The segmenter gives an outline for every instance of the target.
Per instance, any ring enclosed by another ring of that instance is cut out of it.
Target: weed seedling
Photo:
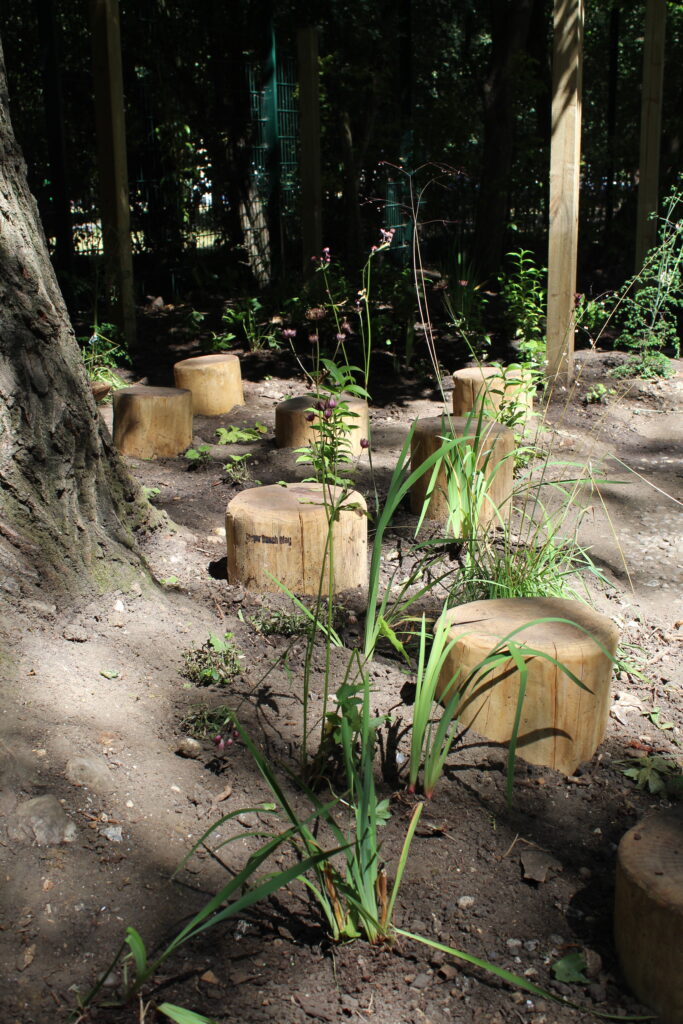
[[[245,482],[249,477],[249,471],[248,460],[252,457],[250,453],[228,455],[228,461],[224,465],[224,471],[229,482],[233,484],[237,484]]]
[[[189,462],[188,469],[196,469],[202,466],[206,468],[211,461],[210,445],[204,444],[196,448],[189,448],[185,453],[185,459]]]
[[[225,633],[222,638],[212,633],[208,640],[199,648],[186,651],[183,656],[185,677],[198,685],[226,685],[239,675],[244,656],[235,644],[231,633]]]
[[[221,427],[216,430],[216,436],[219,444],[224,445],[236,443],[244,443],[259,439],[266,433],[268,428],[263,424],[257,421],[253,428],[243,428],[233,425],[227,428]]]

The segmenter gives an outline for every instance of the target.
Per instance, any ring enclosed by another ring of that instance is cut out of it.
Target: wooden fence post
[[[547,336],[547,374],[550,379],[564,378],[567,382],[573,374],[574,325],[579,201],[582,63],[584,0],[555,0],[554,17],[552,123],[550,177]]]
[[[639,178],[636,239],[635,268],[636,274],[641,270],[647,251],[657,244],[657,221],[650,215],[657,212],[661,134],[666,12],[666,0],[647,0],[645,19],[641,114]]]

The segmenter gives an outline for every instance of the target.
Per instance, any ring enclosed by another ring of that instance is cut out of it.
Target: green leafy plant
[[[557,981],[567,984],[588,984],[589,980],[585,973],[587,965],[585,956],[581,951],[577,950],[566,955],[552,964],[551,968],[554,976]]]
[[[545,281],[547,274],[546,268],[537,267],[531,251],[521,249],[507,254],[511,264],[509,271],[501,278],[502,294],[506,312],[522,362],[540,370],[545,362],[546,344],[545,339],[546,293]]]
[[[184,716],[180,724],[181,730],[197,739],[215,738],[217,736],[226,736],[232,741],[236,736],[234,728],[235,713],[226,703],[210,707],[203,705],[194,708]]]
[[[343,487],[350,486],[352,482],[349,476],[343,474],[354,461],[351,447],[350,434],[356,414],[350,408],[346,398],[352,395],[367,394],[353,382],[352,373],[354,368],[348,367],[340,370],[327,360],[322,360],[337,387],[321,393],[306,416],[316,437],[309,445],[296,450],[297,464],[311,465],[314,475],[308,481]]]
[[[584,397],[584,404],[602,404],[606,399],[608,392],[606,386],[601,383],[597,383],[587,391]]]
[[[298,610],[288,611],[264,608],[249,617],[249,623],[262,635],[276,635],[287,637],[307,635],[311,629],[312,621],[308,615]]]
[[[626,767],[621,769],[623,775],[633,780],[639,789],[646,790],[654,795],[663,794],[673,797],[683,798],[683,768],[675,761],[660,755],[645,755],[634,758],[633,763]]]
[[[669,347],[678,358],[680,351],[680,337],[678,331],[680,312],[683,307],[683,219],[681,215],[683,200],[683,178],[666,199],[659,227],[659,243],[647,253],[641,272],[626,285],[619,302],[623,326],[619,341],[632,352],[626,362],[610,371],[613,377],[641,377],[646,378],[669,377],[674,371],[664,351]]]
[[[239,675],[244,656],[235,644],[232,633],[225,633],[222,637],[212,634],[200,648],[187,650],[183,656],[185,677],[198,685],[225,685]]]
[[[108,323],[94,324],[91,335],[86,338],[79,338],[82,359],[90,382],[106,384],[115,390],[125,387],[126,383],[116,371],[119,366],[128,365],[130,361],[127,353],[123,346],[116,340],[117,328],[112,324]]]
[[[279,319],[273,320],[266,317],[263,311],[263,305],[257,297],[250,297],[239,301],[233,306],[228,306],[221,317],[228,330],[213,336],[213,349],[227,348],[232,341],[239,340],[251,351],[260,351],[264,349],[279,350],[282,346],[279,330]]]
[[[223,445],[238,443],[243,443],[261,439],[263,435],[267,433],[268,428],[263,424],[257,421],[253,428],[242,428],[235,425],[231,425],[227,428],[221,427],[216,430],[216,435],[218,444]]]
[[[231,484],[240,484],[249,479],[250,473],[248,462],[252,457],[250,453],[232,454],[227,456],[228,460],[223,467],[226,477]]]
[[[186,451],[184,456],[189,464],[188,468],[192,469],[196,469],[200,467],[207,467],[211,462],[211,447],[207,444],[203,444],[195,448],[191,447]]]

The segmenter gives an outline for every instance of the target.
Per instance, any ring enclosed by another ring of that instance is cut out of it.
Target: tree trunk
[[[112,447],[95,406],[66,309],[53,272],[35,202],[27,186],[25,165],[11,128],[3,55],[0,47],[0,578],[20,580],[29,576],[51,589],[73,594],[118,584],[140,564],[133,533],[134,525],[148,518],[150,509]]]
[[[509,179],[514,150],[515,82],[520,70],[519,61],[525,50],[534,0],[491,0],[491,54],[487,79],[484,86],[484,134],[481,175],[475,226],[473,260],[480,281],[495,276],[500,267],[509,205]]]

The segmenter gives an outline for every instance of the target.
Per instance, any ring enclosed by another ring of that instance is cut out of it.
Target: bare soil
[[[171,881],[171,874],[196,840],[220,815],[271,799],[244,745],[234,741],[220,756],[210,737],[200,742],[196,757],[179,756],[189,713],[227,703],[284,774],[295,764],[301,742],[301,677],[305,640],[260,633],[251,620],[266,608],[286,608],[285,598],[247,592],[224,579],[224,507],[241,487],[305,476],[290,452],[274,448],[274,405],[304,386],[272,357],[244,357],[246,405],[225,417],[195,419],[196,442],[212,445],[209,464],[191,471],[185,458],[129,462],[168,519],[143,543],[150,574],[141,570],[124,591],[104,595],[81,607],[58,607],[42,587],[39,564],[33,577],[1,580],[0,828],[2,1024],[45,1024],[64,1020],[110,963],[128,925],[138,928],[151,949],[159,947],[239,868],[273,824],[271,815],[249,811],[219,827],[219,838],[239,837],[220,851],[225,867],[202,850]],[[373,1021],[377,1024],[588,1024],[602,1014],[642,1013],[620,974],[611,932],[616,846],[627,829],[671,798],[639,789],[622,771],[638,757],[660,754],[680,764],[683,735],[683,536],[681,531],[683,404],[683,362],[673,380],[616,385],[605,373],[620,354],[579,353],[577,385],[553,396],[539,430],[558,459],[598,465],[607,481],[588,494],[580,536],[609,585],[588,578],[591,601],[618,624],[627,657],[641,666],[616,672],[608,731],[595,757],[569,778],[518,762],[513,806],[505,802],[504,751],[469,732],[456,747],[414,839],[395,915],[399,926],[516,972],[580,1007],[576,1009],[524,993],[426,946],[405,939],[375,949],[361,941],[334,947],[302,886],[294,886],[182,949],[165,964],[143,1003],[116,1010],[92,1007],[83,1021],[154,1021],[154,1005],[165,1000],[200,1011],[218,1023]],[[430,380],[384,388],[372,411],[374,480],[381,496],[412,418],[440,413],[442,403]],[[195,686],[184,677],[183,653],[229,631],[243,654],[239,677],[227,688]],[[409,671],[387,649],[372,663],[373,704],[409,724]],[[383,859],[393,875],[413,805],[392,754],[379,787],[391,801],[392,818],[383,831]],[[333,651],[332,678],[340,677],[362,630],[364,594],[345,594],[337,620],[346,648]],[[55,796],[66,817],[43,836],[21,808],[36,796]],[[555,981],[550,965],[573,950],[587,951],[588,983],[571,985]],[[258,422],[269,427],[262,440],[246,445],[216,446],[216,427]],[[222,469],[228,454],[251,452],[250,481],[231,485]],[[406,513],[387,539],[386,570],[397,557],[412,521]],[[323,649],[316,652],[311,712],[321,708]],[[594,404],[583,401],[598,383],[619,391]],[[357,487],[372,495],[369,464],[361,460]],[[103,992],[114,998],[121,976],[113,973]],[[532,879],[528,852],[541,860]],[[286,782],[293,801],[303,798]]]

